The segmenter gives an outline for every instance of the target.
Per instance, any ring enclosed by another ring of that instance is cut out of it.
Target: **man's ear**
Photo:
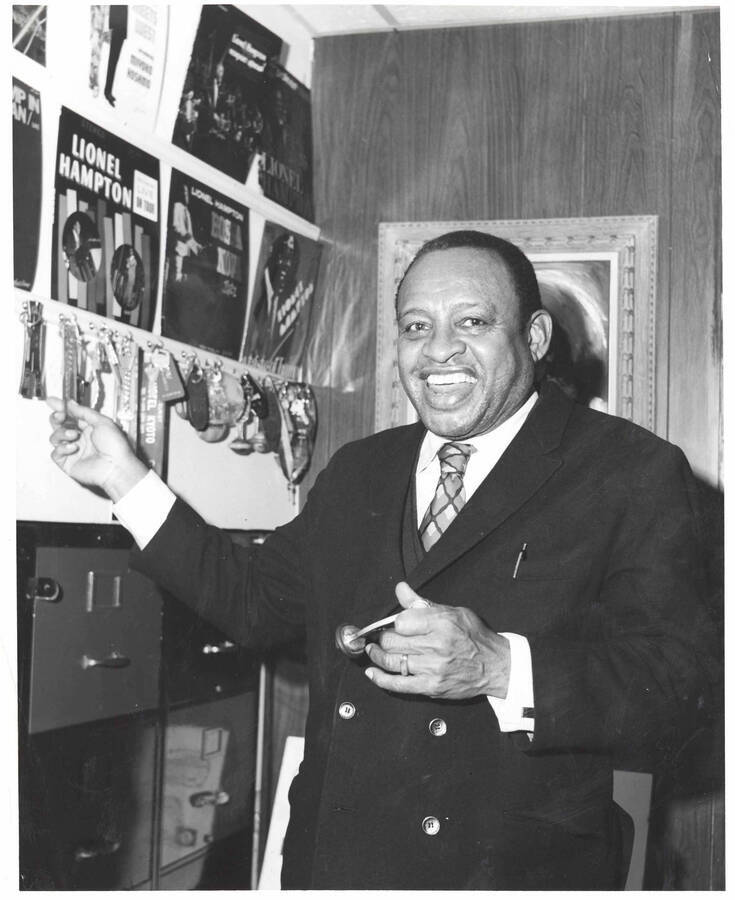
[[[550,314],[544,309],[540,309],[532,313],[527,326],[529,347],[534,362],[539,362],[545,355],[548,350],[551,338],[553,327],[553,321]]]

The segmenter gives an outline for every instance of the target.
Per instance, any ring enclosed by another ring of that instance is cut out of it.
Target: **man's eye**
[[[428,329],[428,324],[421,322],[414,322],[416,321],[404,324],[402,329],[404,333],[414,334],[423,332]]]
[[[463,326],[473,328],[477,328],[481,327],[486,324],[485,320],[477,317],[466,317],[460,324]]]

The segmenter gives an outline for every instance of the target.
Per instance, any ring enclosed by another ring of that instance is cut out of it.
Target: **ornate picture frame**
[[[395,292],[406,267],[424,241],[450,231],[469,229],[491,233],[512,242],[523,250],[535,266],[544,304],[553,316],[557,335],[549,353],[549,374],[577,399],[653,430],[655,426],[655,310],[657,239],[657,215],[530,220],[452,221],[380,223],[379,230],[375,424],[376,431],[417,420],[400,383],[397,366],[397,335],[395,315]]]

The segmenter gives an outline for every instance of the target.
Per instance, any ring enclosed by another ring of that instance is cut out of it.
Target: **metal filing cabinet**
[[[170,597],[163,598],[154,584],[128,568],[130,537],[120,527],[21,522],[18,531],[18,584],[20,888],[25,889],[71,890],[248,888],[250,877],[258,705],[259,661]],[[262,539],[262,532],[234,535],[240,544]]]
[[[76,890],[133,888],[152,881],[155,859],[157,758],[160,754],[159,689],[162,597],[153,584],[128,568],[130,539],[120,527],[29,523],[18,528],[18,652],[19,676],[20,872],[22,888]]]

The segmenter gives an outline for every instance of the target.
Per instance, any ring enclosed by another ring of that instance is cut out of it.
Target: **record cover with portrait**
[[[321,244],[273,223],[266,222],[255,279],[253,298],[244,348],[243,357],[259,357],[270,364],[280,359],[286,364],[300,367],[303,362],[321,254]]]
[[[191,60],[184,83],[172,139],[174,144],[239,181],[246,181],[255,153],[259,150],[264,124],[265,87],[264,74],[267,61],[279,55],[283,44],[280,38],[238,9],[228,5],[204,5],[192,51]]]
[[[262,140],[262,154],[259,171],[259,182],[265,196],[309,221],[314,220],[312,176],[312,136],[310,91],[281,66],[270,60],[266,72],[266,114]]]
[[[29,291],[33,289],[37,268],[42,198],[42,137],[41,98],[39,92],[18,79],[13,78],[13,218],[14,282],[15,286]]]
[[[157,283],[160,236],[159,213],[159,163],[157,159],[68,109],[61,107],[55,170],[55,202],[52,253],[51,295],[53,299],[149,330],[153,322]]]
[[[238,358],[242,342],[247,302],[249,222],[247,208],[180,172],[173,169],[171,175],[161,329],[163,335],[234,359]]]

